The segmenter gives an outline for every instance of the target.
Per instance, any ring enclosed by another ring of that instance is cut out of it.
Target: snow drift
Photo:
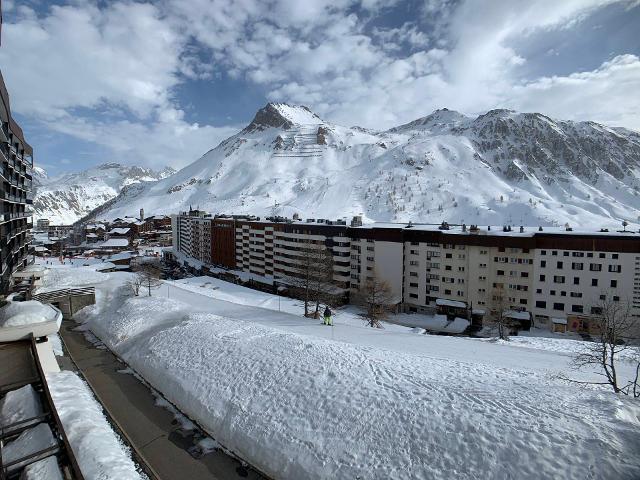
[[[509,478],[633,478],[640,475],[640,462],[635,454],[640,448],[640,432],[637,427],[638,406],[601,391],[581,389],[552,379],[548,373],[495,367],[479,363],[454,361],[430,356],[429,337],[424,335],[424,356],[328,340],[209,313],[193,313],[193,306],[173,299],[149,297],[125,298],[123,289],[108,291],[99,303],[82,311],[92,331],[182,411],[209,431],[216,440],[268,474],[280,479],[369,478],[391,479],[422,478],[442,479]],[[256,315],[252,307],[236,305],[237,314]],[[299,318],[283,313],[283,323],[299,323]]]

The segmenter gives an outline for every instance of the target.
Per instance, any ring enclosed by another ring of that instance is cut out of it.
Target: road
[[[156,400],[147,386],[140,382],[135,376],[118,372],[126,367],[107,349],[97,348],[87,340],[82,333],[72,330],[77,325],[71,321],[63,321],[60,333],[68,353],[96,393],[99,400],[115,421],[126,434],[130,442],[143,460],[161,480],[180,479],[219,479],[224,480],[238,478],[265,479],[255,471],[245,467],[234,458],[218,450],[196,458],[187,451],[194,445],[194,432],[183,430],[170,411],[155,404]]]

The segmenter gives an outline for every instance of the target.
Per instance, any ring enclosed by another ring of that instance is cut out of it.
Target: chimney
[[[520,226],[520,233],[524,233],[524,227],[522,226]]]
[[[300,219],[299,215],[296,211],[296,213],[293,213],[292,217],[293,221],[299,221]]]
[[[144,210],[142,207],[140,210],[140,220],[143,221],[144,219]]]
[[[357,227],[362,226],[362,215],[357,215],[352,218],[350,226],[353,227]]]

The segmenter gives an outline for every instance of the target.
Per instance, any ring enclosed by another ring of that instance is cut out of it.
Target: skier
[[[331,311],[328,305],[327,305],[324,311],[324,325],[327,325],[332,326]]]

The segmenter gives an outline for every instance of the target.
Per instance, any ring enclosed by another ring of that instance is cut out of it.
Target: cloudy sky
[[[109,161],[158,167],[183,167],[249,122],[257,109],[270,100],[305,104],[326,119],[336,123],[382,129],[413,120],[443,106],[473,115],[494,108],[537,111],[562,119],[587,119],[640,130],[640,1],[558,0],[404,0],[159,0],[147,3],[127,0],[4,0],[0,65],[11,95],[12,109],[34,148],[35,161],[54,175]]]

